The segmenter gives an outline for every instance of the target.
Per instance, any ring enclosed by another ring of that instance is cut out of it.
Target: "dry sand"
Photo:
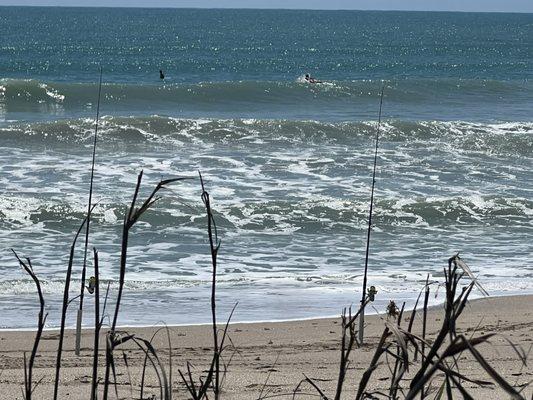
[[[264,385],[263,395],[270,396],[288,394],[279,398],[291,398],[292,392],[304,375],[319,379],[318,383],[328,396],[333,396],[338,372],[340,333],[340,319],[317,319],[312,320],[272,323],[232,324],[229,331],[237,352],[227,349],[225,355],[227,361],[233,353],[232,361],[224,383],[223,399],[257,399]],[[503,336],[520,345],[528,352],[533,344],[533,295],[473,300],[460,319],[459,330],[469,335],[496,332],[502,334],[491,339],[491,343],[480,345],[479,350],[508,381],[518,386],[533,380],[533,370],[530,364],[524,367]],[[212,338],[210,326],[184,326],[170,328],[173,358],[173,399],[189,399],[177,372],[189,361],[194,365],[196,372],[204,370],[210,363]],[[34,332],[2,331],[0,338],[0,399],[22,399],[23,373],[23,352],[31,349]],[[83,331],[82,356],[76,357],[73,351],[74,344],[72,330],[67,333],[61,378],[60,399],[89,399],[92,356],[91,345],[91,330]],[[352,398],[361,375],[368,365],[383,328],[383,320],[377,316],[367,317],[366,344],[352,352],[352,361],[345,385],[346,389],[344,398]],[[46,331],[41,342],[34,375],[36,381],[42,379],[34,394],[35,399],[51,399],[58,331]],[[140,398],[136,386],[139,382],[143,355],[130,344],[123,348],[128,359],[129,373],[125,367],[121,351],[117,351],[118,377],[120,398]],[[495,385],[480,389],[469,383],[464,384],[475,398],[503,399],[510,398]],[[487,376],[470,357],[465,355],[460,358],[461,371],[472,378],[488,380]],[[387,378],[387,367],[382,364],[373,376],[370,388],[386,390],[390,383]],[[430,311],[428,322],[429,336],[434,335],[442,322],[442,308],[436,307]],[[167,337],[164,331],[153,341],[162,358],[168,361]],[[152,393],[159,396],[154,375],[150,369],[148,390],[143,398],[151,398]],[[128,332],[147,338],[153,334],[154,328],[126,328]],[[531,399],[533,392],[531,386],[523,390],[524,398]],[[414,333],[419,333],[421,324],[417,317]],[[310,386],[303,386],[303,392],[315,394]],[[318,398],[308,393],[296,398]],[[128,383],[130,375],[134,385],[133,390]],[[402,318],[408,321],[409,313]],[[103,366],[104,356],[102,351],[101,362]]]

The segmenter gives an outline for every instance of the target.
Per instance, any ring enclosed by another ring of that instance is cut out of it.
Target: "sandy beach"
[[[315,379],[327,396],[333,396],[338,372],[340,335],[340,319],[315,319],[300,321],[265,323],[231,324],[229,332],[236,351],[228,348],[225,353],[225,361],[231,360],[223,388],[223,399],[258,399],[262,391],[264,397],[291,398],[294,389],[305,375]],[[516,386],[524,385],[533,379],[531,366],[524,367],[505,338],[520,346],[528,353],[533,345],[533,296],[519,296],[479,299],[471,302],[460,319],[459,330],[469,336],[497,332],[488,344],[482,344],[479,349],[483,355],[503,377]],[[189,399],[178,373],[190,360],[196,372],[204,370],[210,363],[212,338],[210,326],[180,326],[170,328],[172,347],[172,377],[173,397],[177,399]],[[34,333],[25,331],[2,331],[0,337],[0,399],[22,399],[23,375],[23,352],[31,349]],[[61,378],[60,399],[88,399],[90,391],[92,332],[86,329],[83,333],[81,356],[75,356],[73,331],[67,332]],[[369,363],[383,328],[383,319],[378,316],[367,317],[366,344],[352,352],[352,360],[345,385],[345,398],[353,398],[359,379]],[[35,367],[35,382],[43,379],[33,395],[38,399],[51,398],[58,332],[46,331],[42,339]],[[129,373],[120,350],[116,352],[118,368],[119,398],[139,398],[138,385],[140,381],[143,353],[128,344],[121,348],[127,356]],[[462,355],[460,359],[461,371],[471,378],[491,380],[470,356]],[[482,389],[465,382],[465,387],[477,398],[484,396],[494,399],[509,398],[495,384]],[[372,389],[388,391],[387,366],[381,365],[373,376],[370,385]],[[428,317],[428,333],[431,338],[441,325],[442,308],[436,307],[430,310]],[[153,342],[161,358],[166,359],[168,372],[168,349],[166,333],[162,331]],[[160,395],[151,369],[143,398],[151,398],[151,394]],[[123,328],[129,332],[148,339],[153,335],[155,328]],[[300,398],[314,398],[316,393],[309,385],[303,385]],[[525,398],[530,398],[533,392],[531,386],[524,389]],[[420,333],[420,321],[415,321],[414,333]],[[402,324],[409,320],[410,313],[405,313]],[[101,366],[105,360],[102,350]]]

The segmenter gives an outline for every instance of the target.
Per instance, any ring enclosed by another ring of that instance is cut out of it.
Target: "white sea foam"
[[[44,90],[45,90],[46,95],[47,95],[55,101],[58,102],[62,102],[65,100],[65,96],[57,91],[57,90],[50,87],[46,84],[40,82],[39,87]]]
[[[115,291],[122,220],[140,170],[145,169],[139,201],[143,200],[160,179],[175,176],[196,177],[199,169],[210,193],[220,239],[219,274],[222,306],[231,305],[235,296],[240,298],[247,319],[262,306],[269,318],[278,318],[276,303],[280,298],[297,308],[320,300],[316,313],[330,314],[353,299],[353,293],[360,285],[370,191],[372,144],[376,123],[326,123],[310,121],[176,119],[157,116],[139,118],[108,116],[102,118],[97,157],[94,200],[99,202],[91,226],[91,245],[99,248],[102,275]],[[383,125],[383,139],[379,151],[371,252],[371,279],[383,296],[413,298],[429,272],[436,280],[448,256],[460,250],[489,292],[533,291],[529,242],[533,204],[530,198],[531,174],[532,123],[492,124],[457,122],[417,122],[389,121]],[[0,182],[6,190],[0,197],[3,246],[19,248],[35,260],[35,268],[44,283],[52,307],[59,302],[70,243],[86,211],[87,185],[94,118],[48,123],[24,124],[0,128],[8,150],[0,155]],[[169,304],[178,304],[192,313],[199,312],[191,303],[200,304],[209,291],[210,260],[198,179],[171,184],[131,232],[126,289],[133,297],[126,297],[125,318],[132,318],[146,306],[158,311]],[[13,267],[12,254],[0,253],[0,292],[5,304],[16,299],[31,308],[33,288],[22,272]],[[173,315],[168,322],[180,322]]]

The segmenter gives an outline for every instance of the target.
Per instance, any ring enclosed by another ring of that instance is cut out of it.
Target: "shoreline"
[[[239,400],[257,398],[268,375],[267,389],[272,394],[281,395],[295,388],[303,374],[321,380],[320,384],[327,393],[333,392],[338,372],[340,333],[340,317],[278,322],[250,323],[231,323],[229,329],[229,334],[238,351],[229,367],[223,398]],[[466,335],[480,336],[490,332],[500,333],[477,348],[502,376],[519,386],[533,380],[533,370],[521,366],[518,358],[505,338],[522,347],[526,353],[533,347],[533,295],[479,298],[470,301],[459,321],[458,330]],[[185,368],[187,361],[194,363],[196,373],[208,365],[212,352],[212,333],[210,325],[168,326],[172,347],[174,371],[172,380],[177,399],[184,396],[184,386],[176,370]],[[74,355],[74,330],[66,330],[61,377],[60,398],[68,398],[75,392],[75,399],[88,399],[90,382],[93,338],[91,328],[82,331],[82,349],[79,358]],[[23,382],[23,352],[31,349],[35,332],[29,331],[0,331],[0,386],[3,399],[19,399]],[[381,316],[368,315],[365,320],[365,344],[360,348],[355,348],[351,357],[352,363],[346,381],[346,394],[352,394],[362,374],[369,364],[384,326]],[[58,335],[57,330],[43,332],[34,373],[36,379],[43,379],[35,393],[36,398],[48,398],[53,387],[53,377]],[[121,347],[127,357],[129,366],[127,374],[120,350],[117,350],[118,392],[129,398],[131,377],[134,387],[138,386],[144,354],[131,344]],[[487,379],[486,373],[466,354],[461,359],[463,372],[476,379]],[[428,334],[430,338],[438,331],[442,322],[442,309],[438,306],[428,309]],[[470,385],[467,390],[477,398],[484,395],[494,398],[505,398],[505,394],[496,385],[480,388]],[[152,342],[162,360],[168,365],[168,339],[164,327]],[[160,327],[128,327],[122,329],[148,340]],[[378,369],[371,383],[371,389],[386,390],[388,383]],[[103,327],[100,342],[100,373],[102,373],[105,354],[105,327]],[[157,385],[151,369],[146,394],[158,394]],[[405,327],[412,313],[407,309],[401,322]],[[418,334],[420,329],[418,312],[413,332]],[[532,388],[527,387],[524,394],[530,397]]]
[[[263,320],[236,320],[232,319],[230,325],[239,324],[270,324],[292,322],[304,322],[312,320],[323,320],[340,318],[340,312],[335,315],[312,316],[312,317]],[[179,323],[175,324],[129,325],[118,325],[117,329],[144,329],[157,328],[166,326],[170,328],[211,326],[211,322],[203,322],[199,323]],[[494,299],[514,297],[526,297],[531,296],[533,299],[533,292],[527,292],[523,294],[519,294],[515,292],[508,294],[499,294],[503,292],[497,292],[487,297],[474,293],[468,297],[470,298],[469,302],[477,301],[485,299]],[[0,328],[0,334],[3,332],[30,332],[35,331],[36,327],[28,327],[26,328]],[[366,316],[376,316],[381,315],[377,310],[367,308]],[[42,332],[50,332],[59,331],[59,326],[53,327],[45,327]],[[431,304],[431,301],[427,308],[429,310],[441,307],[442,303]],[[75,331],[75,324],[64,327],[66,331]],[[83,331],[93,330],[94,328],[90,326],[82,326]],[[406,312],[411,312],[413,308],[406,304]],[[218,321],[219,324],[225,324],[226,320],[222,319]],[[423,309],[420,302],[417,310]],[[414,303],[417,299],[411,299]],[[399,307],[402,305],[397,303]],[[342,310],[341,306],[338,310]]]

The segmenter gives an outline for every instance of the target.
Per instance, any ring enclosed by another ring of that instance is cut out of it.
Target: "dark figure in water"
[[[160,78],[162,81],[165,77],[165,76],[162,70],[159,70]]]
[[[322,83],[322,81],[318,80],[313,77],[310,76],[310,74],[306,74],[305,76],[305,80],[309,83],[313,83],[311,84],[318,83]]]

